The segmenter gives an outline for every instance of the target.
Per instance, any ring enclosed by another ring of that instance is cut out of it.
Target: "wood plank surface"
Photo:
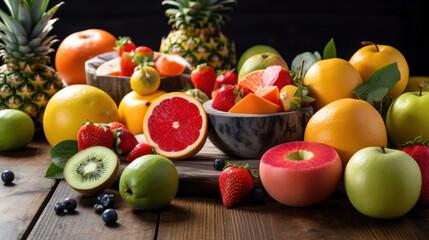
[[[46,240],[71,239],[81,240],[94,239],[102,239],[106,240],[113,239],[154,239],[156,234],[157,226],[159,218],[159,212],[147,212],[135,211],[123,201],[116,187],[107,190],[106,193],[111,193],[115,195],[116,202],[114,208],[117,212],[118,216],[118,220],[116,224],[112,225],[105,225],[100,214],[94,213],[93,208],[96,197],[92,196],[84,196],[70,188],[66,182],[62,180],[56,190],[30,234],[28,239]],[[76,199],[78,206],[75,213],[70,214],[66,213],[62,214],[56,214],[53,209],[55,204],[63,201],[66,197],[71,197]]]
[[[420,205],[403,217],[390,220],[380,220],[367,217],[357,212],[348,201],[345,192],[337,191],[332,197],[320,204],[307,208],[298,208],[285,206],[276,202],[270,198],[266,198],[266,202],[260,205],[253,204],[249,199],[236,207],[230,208],[223,206],[220,198],[208,198],[178,197],[172,203],[161,215],[158,235],[158,239],[258,239],[425,239],[429,239],[428,224],[428,210]]]
[[[48,179],[43,177],[51,161],[48,152],[48,144],[44,138],[37,138],[24,149],[12,152],[0,152],[0,173],[7,169],[14,171],[15,179],[11,185],[6,185],[0,182],[0,239],[20,239],[28,234],[27,230],[34,224],[33,219],[37,218],[46,203],[45,202],[56,184],[56,180]]]

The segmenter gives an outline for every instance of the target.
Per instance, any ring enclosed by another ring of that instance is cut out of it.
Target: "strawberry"
[[[131,53],[134,63],[138,64],[138,68],[134,70],[136,70],[141,67],[148,66],[155,66],[154,51],[148,47],[144,46],[139,46]]]
[[[243,98],[249,94],[250,93],[255,93],[252,90],[245,86],[241,85],[239,83],[234,86],[237,88],[241,93],[242,91],[242,96]]]
[[[229,207],[237,204],[245,198],[252,190],[254,186],[254,178],[257,177],[254,173],[254,171],[249,168],[247,164],[243,167],[240,163],[237,165],[227,165],[221,173],[219,177],[219,185],[222,197],[223,203],[225,206]]]
[[[138,141],[132,132],[126,129],[118,128],[120,129],[118,129],[114,131],[115,139],[115,150],[119,155],[123,156],[127,156],[134,148],[138,143]]]
[[[107,125],[109,125],[111,131],[112,131],[116,130],[120,128],[127,129],[127,127],[121,123],[119,122],[111,122]]]
[[[122,54],[120,63],[121,75],[123,76],[132,77],[130,76],[134,73],[134,69],[138,66],[137,65],[133,60],[132,54],[130,53],[126,53]]]
[[[140,58],[147,58],[149,60],[153,60],[154,55],[154,51],[150,48],[145,46],[140,46],[136,48],[134,52],[135,55]]]
[[[117,51],[119,57],[123,56],[123,52],[127,52],[128,53],[132,51],[137,48],[136,47],[135,44],[132,42],[130,37],[119,37],[119,38],[116,42],[116,47],[113,49]]]
[[[230,85],[236,85],[238,81],[238,77],[237,74],[231,71],[226,71],[226,72],[219,74],[216,78],[215,85],[216,83],[215,88],[220,88],[221,86],[229,84]]]
[[[78,140],[78,150],[80,151],[93,146],[103,146],[111,149],[114,141],[114,137],[112,132],[106,124],[95,124],[89,121],[84,123],[82,127],[79,129],[77,138]]]
[[[429,143],[429,139],[422,143],[422,137],[420,136],[413,141],[410,141],[400,146],[400,149],[412,157],[416,161],[420,168],[422,177],[422,183],[420,197],[418,201],[426,205],[429,205],[429,149],[428,145]]]
[[[221,87],[217,93],[215,98],[212,103],[212,107],[218,110],[227,112],[238,102],[242,99],[242,95],[241,93],[238,89],[231,85],[225,85]]]
[[[216,73],[213,68],[204,64],[200,65],[198,65],[196,69],[191,72],[191,81],[194,87],[199,89],[203,91],[207,96],[211,96],[211,92],[214,88],[216,79]]]
[[[150,145],[146,143],[138,143],[134,148],[129,154],[126,159],[127,162],[130,163],[134,160],[140,157],[145,155],[152,154],[152,149]]]

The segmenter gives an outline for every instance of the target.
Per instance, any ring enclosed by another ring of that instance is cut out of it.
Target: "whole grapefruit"
[[[387,134],[384,122],[380,114],[366,101],[355,99],[348,98],[335,101],[327,105],[314,114],[310,119],[306,127],[303,140],[308,141],[323,143],[332,147],[336,150],[340,157],[344,168],[351,157],[359,150],[367,147],[387,145]]]
[[[67,85],[80,84],[86,84],[85,69],[85,62],[90,59],[100,54],[112,51],[115,46],[116,38],[108,32],[100,29],[90,29],[73,33],[63,40],[57,50],[55,58],[55,66],[62,79]]]
[[[46,137],[51,146],[53,146],[59,142],[65,140],[77,140],[77,134],[83,122],[90,121],[96,123],[107,123],[119,121],[119,117],[117,107],[112,98],[105,92],[93,86],[79,84],[77,85],[69,86],[61,90],[54,95],[48,103],[46,107],[43,119],[44,131]]]

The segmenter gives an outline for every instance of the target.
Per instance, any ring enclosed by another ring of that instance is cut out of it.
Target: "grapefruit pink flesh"
[[[151,129],[151,137],[158,145],[161,150],[166,151],[182,151],[189,145],[193,143],[198,139],[202,125],[202,118],[197,107],[185,99],[176,97],[176,98],[167,99],[160,104],[158,109],[155,109],[152,115],[148,120],[148,124]],[[163,113],[167,110],[169,114],[167,115]]]
[[[299,142],[291,142],[279,145],[267,151],[263,156],[260,162],[260,175],[264,188],[268,191],[269,195],[279,202],[291,206],[296,206],[301,207],[314,205],[328,198],[334,192],[337,187],[342,175],[342,170],[341,159],[335,150],[327,145],[314,142],[307,142],[301,141]]]
[[[119,57],[117,57],[101,64],[96,70],[96,75],[106,75],[117,76],[121,76],[121,72],[120,65],[121,58]]]
[[[153,103],[148,110],[143,125],[145,136],[148,142],[153,148],[159,154],[172,159],[182,159],[192,156],[200,150],[204,144],[207,137],[207,116],[201,104],[194,98],[184,93],[170,93],[162,96]]]

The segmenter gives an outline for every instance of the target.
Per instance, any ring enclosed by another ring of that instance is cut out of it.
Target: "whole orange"
[[[357,98],[353,92],[362,82],[360,74],[348,61],[337,58],[330,58],[332,59],[321,60],[312,65],[307,72],[304,79],[304,84],[309,85],[309,95],[316,99],[313,103],[315,110],[317,110],[334,101],[344,98]]]
[[[375,146],[387,145],[387,135],[384,122],[380,114],[366,101],[355,99],[347,98],[335,101],[327,105],[314,114],[309,121],[306,127],[304,135],[304,140],[327,144],[335,149],[341,158],[344,168],[349,160],[357,151],[366,147]]]
[[[121,101],[118,108],[119,116],[121,122],[126,125],[126,126],[134,135],[143,134],[143,120],[146,113],[152,101],[162,95],[166,93],[166,92],[159,90],[152,94],[143,96],[144,95],[140,95],[133,91],[127,94]]]
[[[409,76],[409,68],[406,60],[402,53],[393,47],[385,45],[369,45],[361,48],[353,55],[349,61],[358,71],[364,81],[372,74],[376,71],[385,66],[392,63],[397,62],[399,70],[401,75],[401,79],[397,82],[395,86],[390,93],[393,97],[397,97],[403,92],[407,85]]]
[[[108,32],[100,29],[90,29],[73,33],[63,40],[57,50],[55,58],[55,66],[63,81],[68,85],[79,84],[86,84],[85,69],[85,61],[86,61],[100,54],[112,51],[115,46],[116,38]]]
[[[65,140],[77,140],[77,134],[83,122],[90,121],[96,123],[108,123],[116,121],[119,121],[119,117],[116,104],[108,94],[98,88],[88,85],[73,85],[65,88],[56,93],[50,100],[47,105],[45,110],[43,119],[44,133],[50,145],[53,146],[59,142]]]

